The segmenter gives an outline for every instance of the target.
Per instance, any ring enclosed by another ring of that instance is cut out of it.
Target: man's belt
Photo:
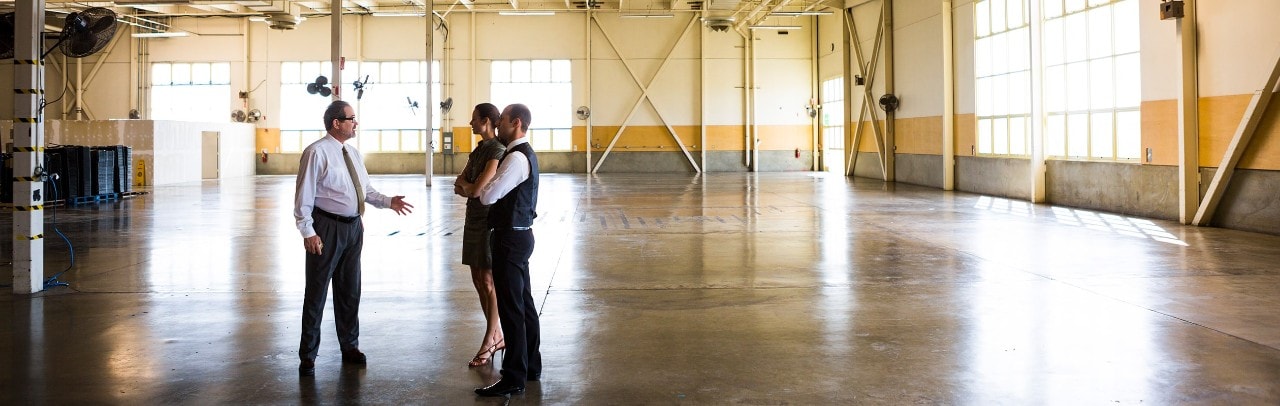
[[[359,215],[350,217],[342,216],[316,208],[313,211],[313,213],[337,221],[344,223],[352,223],[360,219]]]

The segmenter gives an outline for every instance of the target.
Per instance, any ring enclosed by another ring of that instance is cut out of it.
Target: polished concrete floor
[[[687,175],[543,175],[532,278],[542,317],[545,372],[514,404],[941,404],[949,405],[1280,404],[1280,238],[910,186],[810,173]],[[371,361],[366,369],[342,368],[329,309],[315,378],[300,378],[296,372],[303,279],[303,250],[291,217],[293,178],[285,175],[155,188],[148,195],[102,205],[48,210],[74,245],[76,264],[59,279],[71,284],[29,296],[0,293],[0,404],[500,404],[505,400],[476,398],[470,390],[497,378],[494,369],[465,367],[478,347],[484,323],[467,269],[459,261],[464,201],[451,194],[451,177],[437,177],[432,189],[416,176],[375,176],[375,188],[406,195],[419,208],[406,218],[381,209],[367,214],[361,346]],[[46,238],[48,270],[66,269],[70,252],[59,237]],[[10,284],[12,267],[5,259],[0,278]],[[4,215],[0,227],[9,230],[13,219]],[[8,259],[12,240],[0,244]]]

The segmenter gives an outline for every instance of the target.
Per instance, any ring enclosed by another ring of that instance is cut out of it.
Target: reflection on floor
[[[513,401],[528,404],[1172,404],[1278,404],[1280,395],[1280,237],[1151,220],[818,173],[766,174],[543,176],[533,262],[535,297],[542,310],[544,377]],[[301,243],[291,216],[293,178],[287,175],[154,188],[149,195],[97,206],[49,209],[46,216],[74,243],[76,263],[60,279],[71,284],[32,296],[0,294],[0,404],[332,403],[419,404],[499,403],[474,397],[470,389],[497,379],[492,367],[468,369],[466,363],[480,346],[483,321],[467,269],[459,263],[463,201],[450,193],[451,177],[436,177],[431,188],[418,176],[377,176],[373,186],[386,193],[403,194],[419,208],[408,218],[373,209],[367,214],[361,346],[370,358],[368,369],[342,369],[329,310],[315,378],[300,379],[295,371],[303,280]],[[67,244],[52,237],[45,240],[49,273],[69,267]],[[11,282],[12,266],[4,259],[0,282]],[[12,216],[3,216],[0,228],[11,229]],[[0,244],[9,257],[12,240]]]

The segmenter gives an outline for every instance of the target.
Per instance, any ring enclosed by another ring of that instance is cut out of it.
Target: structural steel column
[[[951,0],[943,0],[942,7],[943,85],[944,110],[942,124],[943,190],[954,190],[955,155],[954,150],[954,137],[955,124],[954,120],[955,102],[955,82],[953,30],[953,13]]]
[[[22,0],[16,5],[15,24],[13,139],[13,179],[2,180],[13,182],[13,235],[15,239],[13,246],[13,292],[19,294],[28,294],[42,291],[44,278],[43,207],[45,194],[43,189],[44,133],[41,116],[40,100],[44,93],[42,50],[42,32],[44,24],[44,0]]]
[[[1196,0],[1185,0],[1184,5],[1184,17],[1177,20],[1178,37],[1181,44],[1181,92],[1178,99],[1179,121],[1179,221],[1183,224],[1191,224],[1199,204],[1198,89],[1198,60],[1196,9]]]
[[[1041,46],[1032,46],[1030,50],[1031,54],[1031,93],[1030,144],[1029,183],[1031,187],[1031,193],[1029,197],[1031,203],[1042,203],[1047,201],[1047,168],[1044,151],[1044,122],[1043,81],[1043,51]],[[1041,24],[1041,1],[1030,1],[1030,44],[1041,44],[1042,29]]]
[[[884,43],[885,63],[884,67],[885,77],[885,94],[895,94],[894,77],[894,55],[895,48],[894,43],[893,6],[893,0],[883,0],[882,13],[883,13],[882,22],[884,26]],[[896,112],[887,112],[885,119],[885,131],[883,156],[884,162],[884,177],[886,182],[896,182],[895,169],[895,153],[896,149],[895,130]]]
[[[427,2],[423,16],[425,27],[425,62],[427,66],[425,79],[426,83],[424,99],[424,118],[425,166],[424,171],[425,185],[431,188],[434,171],[433,163],[434,159],[434,135],[432,131],[432,122],[436,107],[435,100],[432,99],[433,81],[434,26],[432,22],[434,15],[434,2]],[[442,133],[445,128],[441,128]]]

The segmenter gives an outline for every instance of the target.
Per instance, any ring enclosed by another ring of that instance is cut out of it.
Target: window
[[[1028,0],[980,0],[975,3],[975,89],[976,99],[975,110],[977,122],[976,148],[978,155],[1007,156],[1028,156],[1031,122],[1030,32]]]
[[[152,63],[150,118],[156,120],[169,120],[215,122],[224,122],[230,119],[231,92],[230,83],[230,63],[225,63]]]
[[[427,64],[422,61],[368,61],[348,64],[343,73],[342,97],[355,108],[359,124],[356,137],[348,142],[364,152],[426,152],[425,125],[425,101]],[[322,117],[323,112],[332,99],[307,92],[307,85],[314,82],[318,76],[330,76],[331,62],[284,62],[281,66],[281,152],[299,152],[308,145],[326,134]],[[440,100],[439,63],[432,63],[432,100]],[[439,137],[440,113],[432,115],[432,130],[434,151],[438,152],[440,147]],[[363,95],[359,95],[352,84],[357,80],[365,84]]]
[[[1138,160],[1140,152],[1140,104],[1141,98],[1139,57],[1138,0],[1044,0],[1043,46],[1045,122],[1045,152],[1047,156],[1083,159],[1118,160]]]
[[[820,90],[821,104],[821,125],[824,154],[824,162],[827,166],[826,170],[843,173],[844,152],[844,127],[845,123],[844,112],[844,90],[843,77],[837,77],[822,82]]]
[[[528,132],[530,145],[536,150],[549,151],[569,151],[573,149],[572,130],[573,119],[571,69],[569,60],[516,60],[512,61],[493,61],[491,65],[491,102],[501,109],[510,104],[521,103],[529,107],[532,117]]]

